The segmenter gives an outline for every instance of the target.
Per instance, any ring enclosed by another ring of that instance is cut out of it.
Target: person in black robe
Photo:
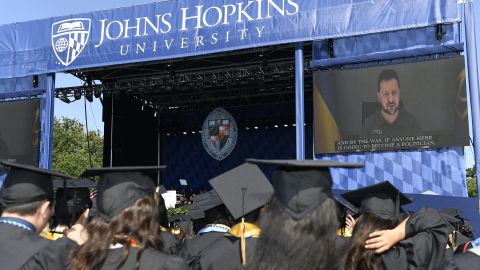
[[[52,206],[54,193],[53,192],[52,177],[55,176],[65,178],[69,178],[68,176],[30,166],[5,162],[1,165],[11,168],[0,190],[0,203],[3,210],[0,220],[0,260],[2,269],[19,269],[33,256],[42,249],[49,248],[56,253],[55,257],[51,259],[50,264],[64,268],[68,256],[68,252],[77,246],[75,242],[66,237],[64,239],[56,241],[50,241],[38,235],[46,225],[53,212]]]
[[[335,249],[336,233],[339,223],[337,217],[336,203],[330,191],[333,183],[329,167],[360,167],[360,164],[353,164],[331,161],[309,160],[246,160],[258,164],[265,164],[278,166],[272,177],[272,182],[275,192],[265,212],[262,227],[262,232],[258,240],[254,255],[247,269],[334,269],[336,265]]]
[[[247,264],[249,259],[254,253],[257,240],[260,235],[260,228],[257,224],[261,209],[270,199],[273,193],[273,188],[258,166],[249,163],[245,163],[225,173],[210,180],[209,182],[217,193],[229,211],[236,223],[224,236],[219,238],[198,254],[198,267],[205,270],[220,270],[239,269]]]
[[[385,182],[342,194],[345,199],[357,207],[362,214],[357,221],[350,242],[347,247],[343,259],[344,264],[340,265],[340,269],[373,269],[380,268],[397,270],[410,269],[442,269],[449,231],[448,227],[441,215],[433,208],[423,208],[410,216],[402,216],[400,212],[400,205],[410,203],[409,199],[402,194],[389,182]]]
[[[218,239],[224,236],[230,229],[229,224],[229,217],[222,200],[221,200],[216,191],[212,189],[208,192],[199,195],[195,197],[189,210],[189,214],[195,221],[195,218],[201,218],[208,224],[200,229],[196,235],[189,239],[185,240],[181,250],[180,250],[179,255],[187,259],[187,261],[192,268],[194,263],[195,263],[199,253],[209,246]]]
[[[162,242],[158,203],[154,198],[156,188],[153,180],[143,172],[162,170],[165,166],[154,166],[152,167],[132,167],[94,168],[86,170],[83,176],[100,175],[96,204],[96,215],[87,226],[89,237],[87,241],[75,251],[70,258],[70,269],[141,269],[177,270],[189,269],[186,263],[182,258],[162,252]]]

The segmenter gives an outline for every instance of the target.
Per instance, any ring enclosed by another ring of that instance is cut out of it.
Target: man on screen
[[[377,96],[380,107],[380,110],[367,118],[365,120],[362,131],[362,138],[375,137],[398,137],[416,135],[420,135],[420,127],[414,116],[400,107],[400,81],[397,73],[393,69],[388,69],[382,71],[378,77],[378,88]]]

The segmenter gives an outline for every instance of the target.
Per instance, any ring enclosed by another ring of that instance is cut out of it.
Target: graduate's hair
[[[55,200],[54,209],[55,213],[54,220],[52,227],[55,227],[59,225],[72,226],[79,218],[83,214],[86,209],[90,209],[92,206],[92,202],[90,198],[90,190],[87,188],[58,188],[55,194]]]
[[[365,243],[369,238],[369,234],[375,231],[380,230],[391,229],[395,227],[396,223],[390,220],[383,219],[373,214],[367,213],[363,213],[358,219],[352,233],[350,240],[344,250],[343,256],[345,264],[343,269],[348,270],[378,270],[383,269],[383,265],[381,259],[380,254],[375,254],[373,249],[365,249]]]
[[[98,218],[94,218],[86,227],[89,235],[87,242],[75,250],[70,257],[70,269],[80,270],[93,269],[99,268],[105,260],[108,254],[110,245],[123,244],[123,253],[118,265],[117,269],[121,268],[126,261],[133,243],[136,242],[139,250],[136,256],[136,265],[135,269],[140,269],[140,259],[144,250],[148,248],[161,251],[163,244],[160,237],[160,230],[159,213],[155,200],[151,197],[147,196],[136,201],[134,205],[127,208],[121,212],[108,223]]]
[[[335,232],[338,224],[335,201],[329,197],[311,213],[302,219],[296,220],[289,216],[283,209],[283,207],[274,195],[262,219],[263,224],[261,234],[258,240],[254,255],[252,259],[247,258],[248,265],[247,269],[268,269],[294,269],[298,270],[325,269],[335,269],[336,260],[335,255]]]

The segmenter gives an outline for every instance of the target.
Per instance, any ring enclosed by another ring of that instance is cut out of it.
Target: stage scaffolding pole
[[[113,131],[114,113],[114,94],[112,91],[111,96],[111,110],[110,129],[110,167],[113,167]]]
[[[295,88],[296,122],[296,160],[305,160],[305,145],[304,122],[304,66],[303,43],[295,43]]]
[[[480,194],[480,172],[479,168],[480,160],[480,134],[479,130],[480,112],[480,106],[479,101],[480,101],[478,81],[478,67],[476,49],[476,47],[474,13],[474,4],[472,0],[463,1],[463,6],[465,25],[465,44],[467,57],[466,57],[468,72],[469,91],[472,116],[471,115],[472,123],[472,127],[474,155],[477,183],[477,192]],[[480,195],[479,195],[477,195],[477,201],[479,204],[479,212],[480,210]]]
[[[39,152],[42,153],[40,158],[39,167],[46,169],[51,169],[52,163],[53,132],[54,118],[55,84],[55,74],[48,74],[46,77],[47,82],[46,82],[45,105],[44,116],[43,118],[42,129],[45,129],[44,134],[49,134],[43,141],[41,144],[42,151]]]

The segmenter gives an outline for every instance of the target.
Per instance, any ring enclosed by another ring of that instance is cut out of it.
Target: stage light
[[[288,124],[284,124],[284,127],[288,127]]]
[[[86,90],[85,94],[85,98],[90,102],[93,102],[93,95],[92,90]]]
[[[39,84],[39,79],[38,75],[33,75],[32,78],[32,84],[33,88],[37,88]]]
[[[334,39],[328,39],[327,42],[327,50],[329,58],[333,58],[335,56],[334,47]]]
[[[81,91],[79,90],[75,90],[74,93],[74,99],[76,100],[80,100],[82,95]]]
[[[170,133],[166,133],[167,136],[170,136]]]
[[[278,125],[274,125],[275,128],[278,128]]]
[[[196,132],[194,131],[190,132],[193,134],[196,134]]]
[[[254,129],[258,130],[258,127],[256,126],[255,125]]]
[[[68,103],[72,102],[71,101],[67,96],[66,92],[63,92],[61,96],[59,98],[60,100],[68,104]]]
[[[293,127],[296,127],[296,124],[292,124]]]
[[[187,135],[187,131],[186,133],[184,130],[183,135]]]
[[[99,90],[95,90],[94,93],[94,97],[96,98],[100,98],[102,94],[103,93]]]
[[[244,129],[248,130],[251,128],[247,127]]]

